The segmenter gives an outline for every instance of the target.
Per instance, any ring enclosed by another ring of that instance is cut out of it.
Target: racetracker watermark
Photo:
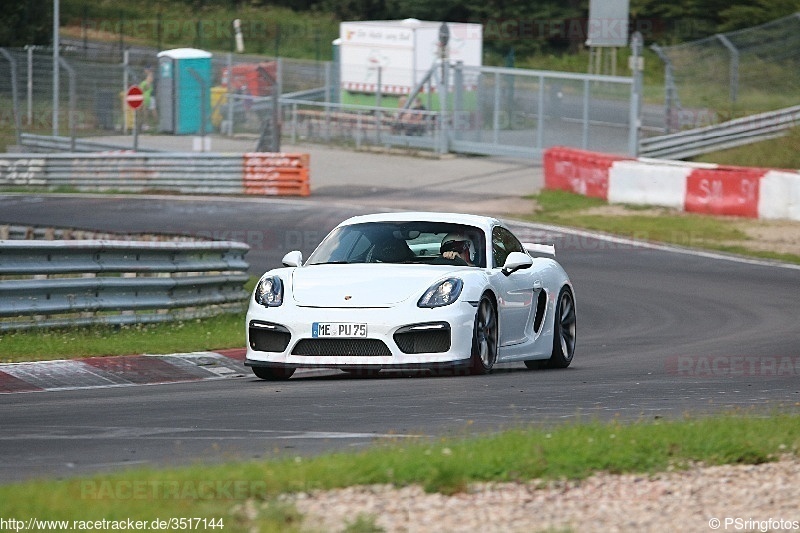
[[[800,521],[796,520],[774,519],[775,518],[761,519],[729,517],[719,518],[713,517],[708,520],[708,525],[711,530],[732,531],[757,531],[765,533],[772,531],[795,531],[800,529]]]
[[[95,19],[81,19],[80,23],[83,30],[89,33],[123,34],[128,37],[143,39],[155,39],[159,37],[166,41],[185,41],[198,38],[223,39],[232,39],[234,34],[233,22],[229,19],[223,18],[179,19],[166,18],[146,19],[123,19],[97,18]],[[240,21],[240,29],[245,39],[254,39],[267,35],[274,35],[281,31],[281,24],[271,19],[246,18]],[[294,38],[306,38],[319,37],[328,28],[315,22],[292,23],[284,31],[290,31]]]
[[[105,518],[92,520],[51,520],[32,517],[24,519],[0,517],[0,531],[85,531],[89,530],[98,531],[123,531],[182,530],[200,530],[204,531],[223,530],[225,526],[224,518],[192,517],[174,517],[163,519],[159,518],[144,520],[138,520],[131,518],[111,520]]]
[[[250,498],[264,498],[268,496],[267,484],[263,481],[235,480],[126,480],[119,481],[98,480],[85,480],[79,482],[80,499],[89,500],[242,500]]]
[[[324,235],[321,231],[311,230],[302,231],[298,230],[262,230],[258,229],[226,230],[210,229],[208,230],[198,230],[191,233],[191,237],[204,240],[244,242],[249,245],[251,250],[282,251],[288,251],[298,249],[313,250],[319,243]]]
[[[651,39],[657,34],[663,33],[664,23],[657,19],[636,19],[631,27],[627,19],[605,18],[590,19],[586,18],[503,18],[489,18],[472,21],[483,26],[483,39],[488,41],[497,40],[518,40],[557,39],[583,42],[587,40],[590,34],[603,39],[625,40],[631,31],[639,31],[646,39]]]
[[[669,374],[687,377],[715,377],[738,376],[771,377],[800,376],[800,356],[672,356],[667,359],[665,366]]]

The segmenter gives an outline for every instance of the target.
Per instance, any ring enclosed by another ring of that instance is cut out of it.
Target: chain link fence
[[[264,137],[277,131],[284,140],[401,147],[436,151],[531,157],[537,158],[547,146],[562,145],[621,153],[636,151],[630,135],[635,132],[632,78],[484,67],[468,68],[455,64],[436,65],[421,82],[416,95],[399,90],[391,84],[391,73],[374,72],[374,87],[342,87],[335,63],[225,53],[212,55],[209,119],[214,132],[226,135],[251,135],[256,146],[271,146]],[[156,49],[131,46],[121,54],[116,46],[85,45],[79,40],[65,40],[62,53],[57,116],[53,114],[53,51],[46,48],[8,49],[9,60],[0,56],[0,72],[8,72],[13,61],[17,76],[0,76],[0,100],[6,102],[1,120],[13,120],[12,84],[16,83],[18,110],[22,132],[67,136],[74,139],[131,135],[134,123],[133,114],[123,99],[128,86],[142,82],[152,68],[158,76]],[[142,133],[158,133],[158,109],[150,110],[146,104],[139,111],[138,122]],[[280,94],[278,111],[273,108],[273,94]],[[406,105],[409,99],[419,103],[415,106]]]
[[[708,125],[742,116],[789,107],[797,104],[800,91],[800,12],[759,26],[726,33],[679,45],[653,48],[665,64],[667,132]]]
[[[49,47],[27,47],[23,49],[3,49],[7,53],[0,57],[0,110],[0,122],[13,125],[16,111],[23,132],[86,137],[130,134],[133,127],[133,113],[123,101],[128,86],[142,83],[151,69],[158,75],[156,49],[132,47],[120,54],[115,46],[83,45],[78,41],[66,41],[60,54],[58,112],[53,114],[53,53]],[[331,86],[331,68],[329,62],[277,59],[262,56],[223,54],[212,58],[211,99],[211,121],[217,130],[225,129],[226,133],[260,133],[266,101],[271,100],[274,81],[259,74],[259,66],[278,76],[277,82],[283,94],[325,99],[324,87]],[[155,109],[152,113],[143,105],[141,131],[156,130],[158,123]],[[16,89],[17,105],[12,99]],[[232,104],[228,113],[228,95]],[[12,65],[16,75],[10,76]]]

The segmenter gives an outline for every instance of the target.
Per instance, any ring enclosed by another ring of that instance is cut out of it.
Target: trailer
[[[439,36],[442,23],[407,19],[400,21],[374,21],[344,22],[340,24],[339,54],[341,93],[341,103],[375,105],[376,95],[380,89],[382,106],[396,106],[401,97],[412,92],[443,56]],[[449,39],[445,52],[448,61],[452,64],[459,62],[468,67],[478,67],[482,65],[482,25],[469,23],[448,23]],[[447,84],[452,87],[452,73]],[[434,108],[437,104],[439,98],[434,98]],[[422,92],[427,92],[428,88],[424,86]],[[432,86],[436,90],[436,82]]]

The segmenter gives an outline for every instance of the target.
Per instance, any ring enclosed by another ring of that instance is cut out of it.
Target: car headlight
[[[281,305],[283,300],[283,284],[281,278],[276,276],[262,278],[257,285],[254,294],[254,298],[256,302],[266,307],[276,307]]]
[[[459,297],[463,286],[462,280],[457,278],[449,278],[433,285],[425,292],[418,302],[419,307],[431,308],[449,305]]]

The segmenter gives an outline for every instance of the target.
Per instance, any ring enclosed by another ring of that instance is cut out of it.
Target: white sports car
[[[502,223],[494,218],[461,214],[412,212],[377,214],[350,218],[333,229],[304,263],[300,251],[289,252],[283,259],[284,267],[268,271],[260,278],[250,301],[246,320],[247,346],[246,363],[260,379],[274,380],[289,379],[297,368],[334,368],[350,371],[376,372],[382,369],[465,369],[476,374],[488,373],[496,363],[523,361],[528,368],[550,367],[565,368],[572,362],[576,341],[576,312],[574,292],[568,276],[555,259],[554,246],[522,244]]]

